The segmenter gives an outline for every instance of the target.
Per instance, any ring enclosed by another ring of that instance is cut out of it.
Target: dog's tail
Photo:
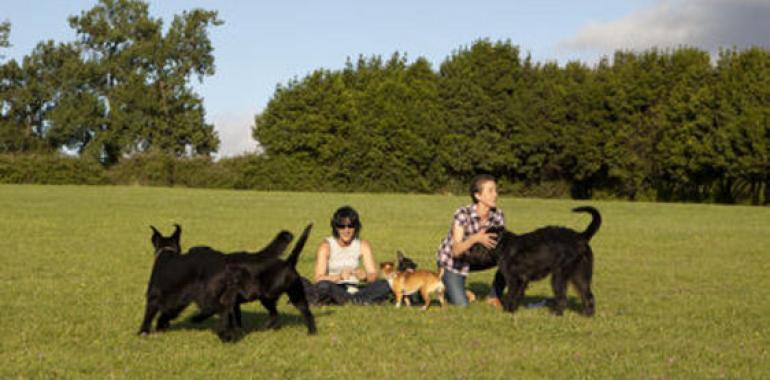
[[[587,229],[580,234],[585,240],[590,240],[594,234],[598,231],[602,221],[601,217],[597,209],[591,206],[583,206],[572,209],[573,212],[583,212],[590,213],[592,217],[592,220]]]
[[[297,262],[300,254],[309,236],[310,231],[313,225],[312,223],[307,225],[299,239],[297,241],[290,255],[286,261],[292,268],[296,267]]]

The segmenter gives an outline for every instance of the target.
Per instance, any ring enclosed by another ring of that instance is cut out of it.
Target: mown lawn
[[[136,335],[143,313],[145,291],[153,259],[149,224],[169,233],[174,222],[183,225],[182,246],[209,245],[225,251],[260,248],[282,228],[298,234],[308,221],[316,224],[299,264],[300,273],[310,276],[315,247],[329,233],[328,218],[339,205],[350,204],[360,211],[364,225],[362,236],[371,241],[378,261],[393,260],[399,248],[424,267],[434,268],[434,254],[456,208],[470,201],[468,196],[257,192],[130,187],[0,186],[0,335],[0,378],[400,378],[770,378],[770,209],[758,207],[551,200],[502,198],[499,203],[506,214],[508,227],[520,233],[551,223],[583,230],[591,218],[568,211],[575,206],[588,203],[599,208],[605,221],[592,242],[596,257],[594,283],[598,314],[593,318],[581,317],[575,292],[569,294],[573,309],[556,318],[544,308],[521,309],[516,315],[505,314],[479,302],[468,308],[396,309],[390,305],[313,308],[320,334],[309,337],[297,311],[281,301],[283,329],[259,332],[256,327],[266,316],[258,303],[244,305],[245,338],[234,344],[222,344],[214,333],[215,319],[200,326],[186,321],[196,308],[188,308],[167,333],[142,338]],[[471,275],[470,287],[485,295],[493,274],[492,270]],[[552,296],[547,280],[532,285],[527,293],[529,302]]]

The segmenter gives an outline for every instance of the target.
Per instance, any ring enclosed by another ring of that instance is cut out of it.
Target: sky
[[[196,8],[217,10],[224,24],[209,29],[214,50],[216,73],[193,86],[204,99],[207,121],[214,124],[221,141],[219,157],[236,155],[256,150],[257,144],[251,137],[255,116],[265,108],[278,85],[302,78],[316,69],[340,70],[348,59],[377,55],[388,57],[395,52],[405,53],[410,63],[422,56],[432,63],[434,70],[455,51],[480,39],[509,40],[538,62],[555,61],[562,64],[574,59],[591,64],[619,49],[640,51],[651,48],[697,47],[714,53],[721,47],[770,46],[770,0],[483,0],[467,1],[445,0],[393,0],[380,2],[355,0],[298,1],[204,0],[148,0],[150,16],[162,18],[166,27],[177,13]],[[10,48],[0,52],[7,59],[21,60],[39,42],[51,39],[58,42],[74,41],[76,36],[66,19],[94,7],[96,0],[0,0],[0,21],[11,21]]]

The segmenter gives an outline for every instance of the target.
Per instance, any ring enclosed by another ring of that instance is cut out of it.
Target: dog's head
[[[386,279],[390,279],[394,277],[397,273],[396,268],[393,262],[383,262],[381,263],[380,264],[380,268],[383,274],[383,275]]]
[[[410,270],[414,270],[417,268],[417,264],[412,260],[404,255],[402,251],[398,250],[397,253],[398,264],[397,269],[400,272]]]
[[[177,254],[181,253],[180,239],[181,231],[181,227],[177,224],[175,224],[175,230],[171,236],[167,237],[163,236],[154,226],[150,226],[153,232],[151,239],[152,244],[155,250],[155,254],[156,256],[163,252],[167,252]]]
[[[497,245],[493,249],[489,249],[478,243],[473,245],[463,259],[465,261],[470,265],[470,269],[474,271],[488,269],[497,265],[502,253],[504,251],[502,243],[508,239],[508,235],[513,235],[503,227],[499,226],[487,228],[486,232],[495,234],[496,236]]]

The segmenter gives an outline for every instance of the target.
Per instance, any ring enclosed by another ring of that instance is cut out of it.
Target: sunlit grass
[[[770,209],[730,206],[548,200],[501,198],[509,228],[521,233],[551,223],[583,230],[590,217],[568,211],[585,202],[600,209],[605,221],[592,243],[596,256],[594,283],[598,315],[588,319],[569,309],[562,318],[551,316],[545,308],[522,309],[512,317],[478,302],[469,308],[396,309],[390,306],[314,308],[320,334],[309,337],[297,311],[281,300],[282,330],[261,332],[254,328],[266,316],[258,303],[243,306],[247,335],[237,344],[222,344],[213,332],[215,319],[199,326],[187,322],[194,306],[177,319],[168,333],[142,338],[135,336],[142,318],[146,285],[153,260],[149,224],[170,233],[173,223],[181,223],[183,247],[205,244],[224,250],[256,250],[283,228],[298,234],[308,221],[316,224],[299,264],[300,273],[311,275],[314,248],[329,231],[329,216],[339,205],[350,204],[360,211],[364,223],[363,236],[371,242],[378,260],[394,260],[396,249],[402,249],[423,267],[433,268],[435,250],[447,230],[454,210],[468,201],[467,196],[253,192],[130,187],[0,186],[0,299],[3,308],[0,317],[0,378],[96,377],[139,378],[308,378],[721,378],[766,378],[770,372],[770,307],[767,300],[770,281]],[[493,273],[489,271],[471,275],[470,287],[485,295]],[[533,284],[526,294],[533,301],[552,296],[547,280]],[[580,309],[575,293],[570,291],[570,304]]]

